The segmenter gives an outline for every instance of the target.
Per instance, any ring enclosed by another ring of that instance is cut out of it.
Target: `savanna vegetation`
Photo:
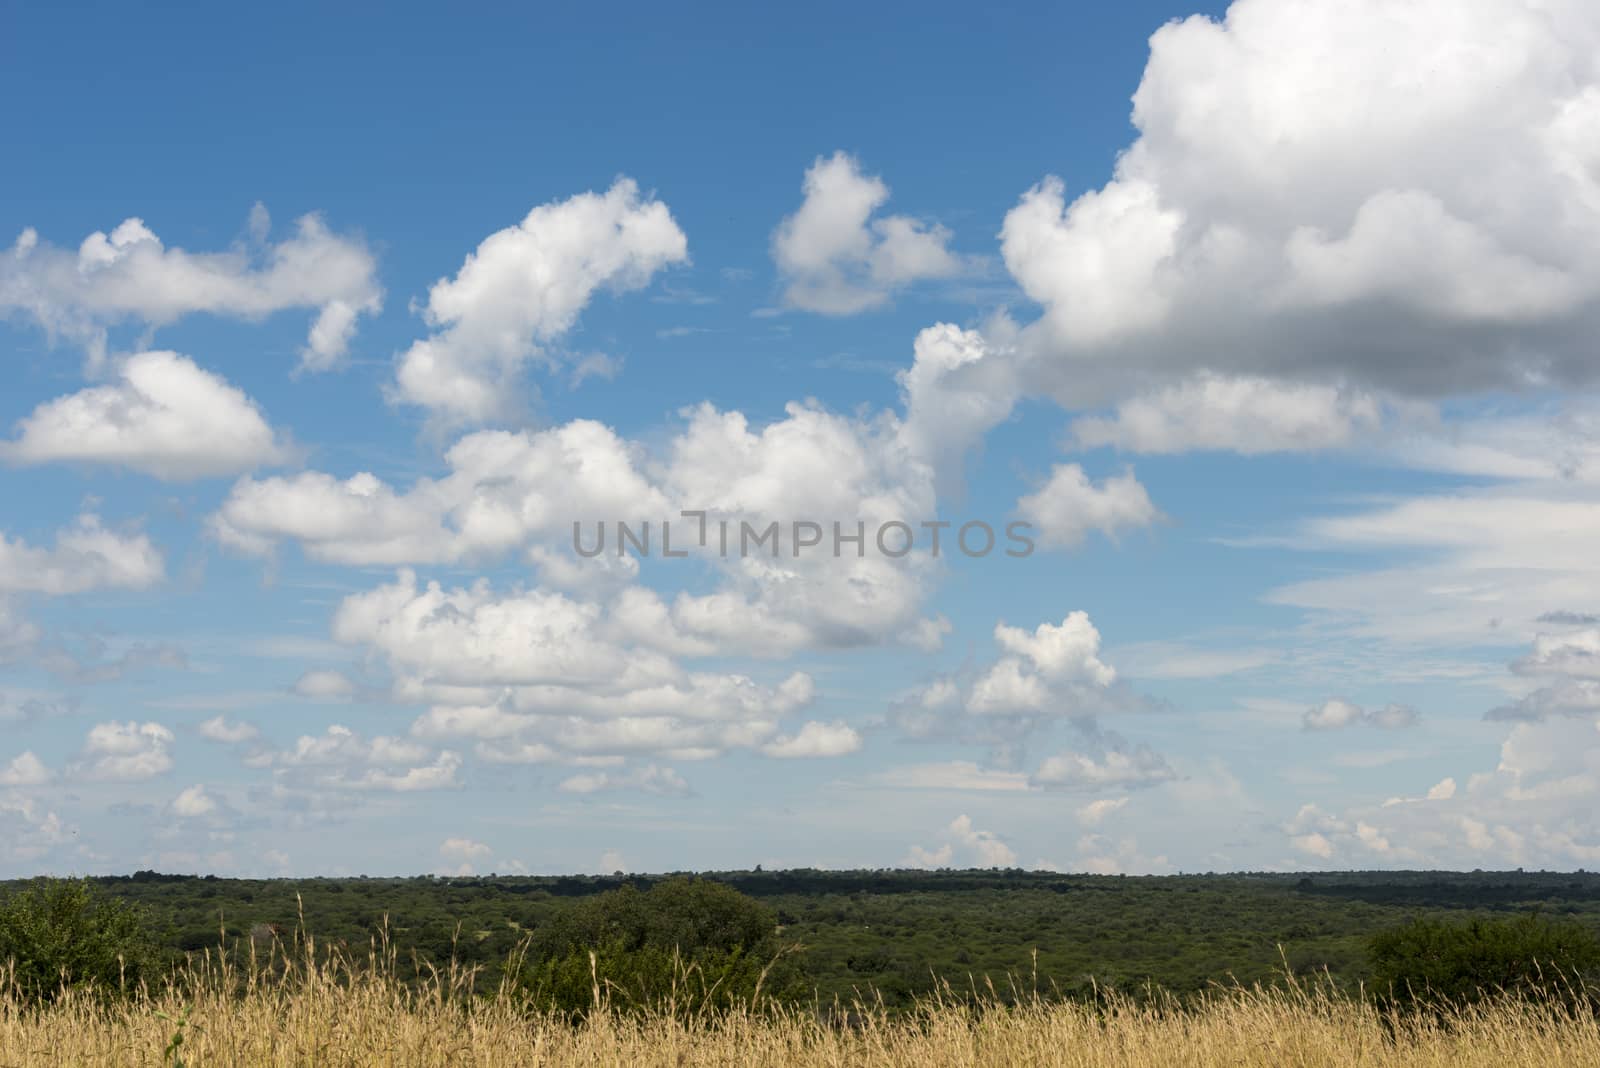
[[[800,871],[711,873],[705,880],[738,891],[770,912],[776,939],[805,946],[797,961],[808,987],[827,1000],[870,988],[893,1009],[933,991],[940,976],[954,983],[1036,973],[1045,988],[1079,996],[1093,989],[1138,990],[1149,983],[1186,995],[1220,981],[1273,981],[1288,969],[1302,976],[1327,974],[1347,989],[1374,977],[1369,939],[1416,918],[1450,921],[1541,913],[1600,931],[1600,873],[1407,872],[1191,875],[1154,877],[1089,876],[1017,871]],[[625,886],[643,892],[667,876],[407,878],[233,880],[144,873],[92,881],[106,898],[141,910],[166,966],[228,939],[290,937],[301,925],[325,943],[360,951],[386,930],[406,979],[450,961],[477,968],[486,991],[510,955],[528,939],[536,961],[546,959],[561,935],[584,914],[573,907]],[[0,884],[0,900],[23,884]]]
[[[1096,878],[996,872],[726,873],[715,878],[320,880],[257,883],[141,874],[125,879],[0,885],[0,1063],[11,1064],[1048,1064],[1600,1064],[1598,880],[1584,873],[1416,873]],[[318,923],[344,932],[318,939]]]

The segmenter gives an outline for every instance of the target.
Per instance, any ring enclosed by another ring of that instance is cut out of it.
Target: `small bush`
[[[1590,929],[1571,922],[1558,922],[1534,915],[1508,919],[1475,919],[1461,924],[1421,919],[1374,936],[1369,945],[1378,996],[1394,1005],[1460,1008],[1502,993],[1572,1006],[1586,995],[1584,985],[1600,977],[1600,940]]]
[[[725,885],[703,880],[671,879],[642,892],[628,885],[570,906],[534,938],[528,961],[516,976],[517,984],[536,1006],[580,1018],[595,1007],[596,988],[613,1009],[697,1013],[799,998],[807,991],[791,946],[785,947],[778,938],[776,917],[769,908]]]
[[[154,943],[147,935],[141,913],[124,903],[101,896],[88,881],[40,879],[0,900],[0,968],[9,965],[14,971],[15,992],[31,1002],[51,1002],[64,988],[90,988],[109,993],[128,991],[152,973],[157,958]]]

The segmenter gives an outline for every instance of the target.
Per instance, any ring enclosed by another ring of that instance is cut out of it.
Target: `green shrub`
[[[63,988],[90,988],[109,993],[130,990],[152,974],[157,959],[154,941],[147,935],[141,913],[122,902],[101,897],[87,880],[77,881],[40,878],[0,900],[0,965],[13,967],[16,991],[31,1001],[52,1001]]]
[[[643,892],[629,885],[568,906],[539,931],[530,947],[529,959],[515,979],[536,1006],[580,1017],[593,1007],[597,988],[613,1008],[694,1013],[773,1001],[791,1001],[807,993],[803,976],[794,958],[798,947],[783,945],[778,938],[776,917],[768,907],[720,883],[685,878],[664,881]]]
[[[1394,1005],[1460,1007],[1503,993],[1572,1005],[1586,994],[1583,986],[1600,978],[1600,940],[1591,930],[1572,922],[1559,922],[1535,915],[1455,923],[1421,919],[1374,936],[1369,943],[1377,995]]]

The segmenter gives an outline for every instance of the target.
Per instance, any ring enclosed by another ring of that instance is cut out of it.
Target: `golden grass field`
[[[106,1000],[69,992],[47,1007],[28,1009],[15,996],[0,995],[0,1066],[123,1065],[248,1066],[304,1065],[551,1066],[905,1066],[1263,1066],[1432,1065],[1455,1068],[1600,1064],[1600,1025],[1593,1015],[1566,1016],[1537,1006],[1505,1002],[1442,1019],[1427,1016],[1387,1019],[1370,1005],[1315,986],[1217,989],[1195,1002],[1109,996],[1097,1008],[1027,996],[977,1011],[955,999],[930,1002],[915,1013],[894,1017],[868,1010],[851,1017],[848,1026],[828,1026],[815,1011],[697,1017],[692,1012],[646,1016],[605,1011],[578,1025],[525,1012],[511,996],[474,997],[469,973],[447,972],[420,986],[401,984],[376,952],[366,966],[279,962],[274,969],[229,966],[209,957],[184,977],[184,991]]]

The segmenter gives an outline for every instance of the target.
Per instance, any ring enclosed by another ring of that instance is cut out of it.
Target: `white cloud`
[[[538,433],[481,432],[464,437],[447,453],[450,474],[398,491],[364,472],[342,482],[321,473],[240,482],[211,522],[213,536],[230,547],[265,555],[285,538],[297,538],[307,555],[332,562],[363,565],[493,560],[518,551],[538,567],[544,586],[591,593],[614,590],[638,575],[638,561],[618,556],[616,523],[625,520],[636,534],[651,521],[653,553],[662,553],[662,522],[671,521],[673,553],[688,551],[707,562],[717,584],[707,592],[687,588],[667,606],[648,591],[619,607],[616,624],[642,612],[651,618],[633,630],[635,640],[678,654],[738,651],[773,657],[809,647],[835,648],[891,642],[936,647],[945,625],[920,615],[938,566],[925,531],[916,550],[900,560],[871,549],[857,554],[844,542],[837,557],[825,546],[798,557],[793,554],[793,523],[814,521],[830,539],[836,522],[844,535],[863,527],[867,540],[892,520],[915,524],[937,513],[932,472],[908,455],[898,421],[887,415],[865,420],[837,416],[813,404],[791,404],[782,419],[754,428],[743,414],[702,405],[685,412],[681,430],[650,448],[622,439],[599,423],[581,420]],[[739,556],[744,523],[757,534],[777,522],[780,537]],[[597,541],[599,522],[607,523],[605,550],[597,559],[579,557],[572,542],[576,522],[586,549]],[[724,528],[732,541],[727,557],[718,554]],[[680,513],[705,513],[704,546],[698,521]],[[947,530],[941,552],[954,552]]]
[[[616,610],[628,597],[606,606],[540,590],[497,593],[481,582],[469,589],[420,588],[412,574],[403,572],[395,583],[346,598],[335,614],[334,635],[341,641],[366,647],[390,666],[396,699],[433,706],[412,727],[413,737],[434,741],[465,738],[479,741],[483,758],[503,762],[542,762],[598,756],[660,755],[678,759],[701,759],[734,748],[759,748],[779,739],[781,720],[810,704],[816,691],[810,677],[796,672],[775,686],[761,686],[746,676],[684,670],[670,655],[637,643],[631,627],[617,627]],[[823,741],[814,731],[789,741],[801,748]],[[841,738],[830,733],[827,742],[839,745]]]
[[[366,792],[410,792],[455,788],[460,784],[457,775],[463,762],[459,754],[449,750],[436,751],[416,741],[388,736],[365,737],[342,725],[333,723],[320,735],[301,735],[288,749],[260,751],[254,764],[273,767],[281,787],[315,797]]]
[[[464,837],[449,837],[439,847],[440,854],[447,859],[466,862],[485,859],[493,854],[492,846]]]
[[[92,781],[133,782],[151,779],[166,773],[174,766],[170,751],[174,736],[171,730],[157,723],[128,721],[97,724],[89,731],[80,758],[68,768],[72,777]]]
[[[762,746],[761,751],[772,758],[813,758],[843,756],[858,751],[862,745],[861,735],[842,720],[826,723],[811,721],[804,724],[798,732],[791,736],[781,736]]]
[[[13,540],[0,531],[0,592],[28,592],[55,595],[73,594],[101,588],[145,589],[164,579],[164,563],[161,554],[144,534],[123,536],[104,527],[97,516],[85,514],[73,525],[57,532],[53,548],[34,547],[19,539]]]
[[[1125,807],[1128,801],[1127,797],[1095,800],[1077,809],[1078,821],[1085,826],[1097,826],[1110,816]]]
[[[1064,752],[1047,758],[1033,775],[1032,781],[1038,785],[1068,789],[1103,789],[1107,788],[1138,789],[1176,780],[1178,775],[1165,758],[1143,745],[1130,751],[1112,749],[1099,759],[1082,753]]]
[[[1301,548],[1367,552],[1403,549],[1412,557],[1404,564],[1300,581],[1272,590],[1267,600],[1306,609],[1353,636],[1409,646],[1532,641],[1542,629],[1535,621],[1542,614],[1567,605],[1600,603],[1600,574],[1593,566],[1593,545],[1600,532],[1600,504],[1591,485],[1541,481],[1415,497],[1307,522],[1288,543]]]
[[[598,422],[577,420],[545,431],[516,433],[485,431],[461,437],[445,454],[450,473],[439,479],[420,478],[407,492],[399,492],[365,471],[342,481],[318,472],[239,482],[211,522],[214,535],[231,547],[261,555],[280,541],[292,537],[313,559],[355,565],[389,565],[482,559],[516,550],[532,539],[564,539],[559,552],[576,560],[569,547],[572,523],[644,519],[675,515],[664,496],[639,469],[642,459],[635,447]]]
[[[1020,498],[1017,503],[1017,514],[1034,526],[1039,543],[1048,547],[1069,548],[1080,545],[1089,532],[1097,531],[1113,539],[1121,529],[1146,526],[1161,518],[1145,489],[1130,472],[1107,478],[1098,486],[1091,482],[1079,464],[1055,464],[1050,479],[1037,492]]]
[[[1070,201],[1061,181],[1049,178],[1027,193],[1002,226],[1006,266],[1045,315],[1027,334],[1029,381],[1076,409],[1155,388],[1162,447],[1220,445],[1212,403],[1227,411],[1260,386],[1223,386],[1217,395],[1160,392],[1201,373],[1352,391],[1349,403],[1291,390],[1295,412],[1266,420],[1272,445],[1322,447],[1363,423],[1363,390],[1442,396],[1542,381],[1587,381],[1595,376],[1590,344],[1600,306],[1600,177],[1594,147],[1600,127],[1600,72],[1592,62],[1600,27],[1595,6],[1571,0],[1427,0],[1398,8],[1381,0],[1235,0],[1221,21],[1195,16],[1157,29],[1132,111],[1139,137],[1120,155],[1111,181]],[[1139,435],[1121,419],[1104,433]]]
[[[0,316],[22,312],[48,331],[86,345],[96,359],[105,353],[107,327],[129,320],[159,327],[198,312],[255,320],[291,308],[317,308],[318,315],[300,355],[303,369],[324,370],[343,358],[358,315],[378,312],[382,301],[374,257],[360,240],[331,233],[316,215],[306,215],[297,222],[295,235],[277,243],[243,245],[224,252],[196,253],[166,247],[139,218],[127,219],[110,233],[94,232],[74,252],[45,243],[30,228],[0,260]]]
[[[661,268],[688,260],[686,239],[663,202],[641,197],[635,181],[620,177],[605,194],[589,192],[534,208],[521,223],[490,235],[468,256],[454,278],[438,280],[431,289],[423,312],[433,334],[414,343],[399,359],[393,399],[422,406],[447,423],[476,423],[515,415],[520,371],[532,361],[555,362],[545,347],[571,329],[595,292],[602,288],[624,291],[644,287]]]
[[[1060,624],[1042,623],[1031,632],[999,623],[994,630],[995,641],[1002,648],[1031,662],[1043,677],[1052,681],[1076,681],[1104,687],[1115,681],[1115,670],[1099,659],[1100,635],[1085,611],[1075,611],[1068,614]]]
[[[905,413],[899,437],[909,452],[934,468],[947,488],[955,486],[964,456],[992,429],[1010,416],[1021,389],[1015,366],[1015,356],[998,337],[998,329],[986,334],[943,323],[920,330],[914,342],[912,366],[897,372]]]
[[[1324,835],[1318,832],[1309,832],[1304,834],[1291,836],[1291,843],[1295,848],[1319,859],[1325,860],[1331,858],[1333,851],[1333,845]]]
[[[795,214],[784,219],[772,237],[773,256],[785,286],[784,299],[789,306],[832,315],[848,315],[884,304],[894,291],[923,279],[951,277],[961,271],[961,261],[947,249],[950,234],[944,228],[897,215],[872,218],[889,197],[889,189],[880,178],[864,175],[856,159],[841,151],[828,158],[819,157],[805,173],[803,203]]]
[[[1600,629],[1586,628],[1561,634],[1540,634],[1535,638],[1530,652],[1512,665],[1516,673],[1536,676],[1555,675],[1584,678],[1600,678]]]
[[[276,755],[278,765],[289,767],[338,767],[369,764],[388,765],[414,764],[424,761],[429,755],[426,747],[407,740],[381,736],[367,740],[343,725],[335,724],[328,727],[322,735],[301,735],[291,748]]]
[[[900,766],[873,774],[866,780],[869,785],[895,789],[976,791],[985,792],[1023,792],[1033,789],[1025,772],[986,768],[972,761],[954,760],[943,762]]]
[[[1016,865],[1016,853],[994,832],[976,828],[969,816],[962,814],[955,818],[945,829],[944,833],[948,840],[935,850],[931,851],[913,845],[907,862],[909,866],[931,868],[948,866],[958,850],[972,859],[974,867],[1010,868]]]
[[[40,638],[40,632],[37,626],[24,617],[14,599],[0,594],[0,664],[10,663],[21,658],[30,651]],[[4,544],[4,537],[0,534],[0,544]]]
[[[636,790],[660,796],[682,797],[690,794],[690,787],[686,780],[672,768],[649,764],[629,771],[586,773],[572,776],[562,781],[557,788],[565,792],[585,795],[609,791]]]
[[[244,721],[230,722],[222,714],[201,722],[198,728],[200,735],[207,740],[223,744],[239,744],[259,738],[259,729],[254,725]]]
[[[357,691],[355,684],[339,671],[321,669],[306,672],[294,684],[293,690],[299,696],[315,700],[326,700],[347,698],[354,695]]]
[[[1315,855],[1362,850],[1414,867],[1477,868],[1520,866],[1532,860],[1559,868],[1592,865],[1600,856],[1600,825],[1593,817],[1600,794],[1600,739],[1594,719],[1565,719],[1514,725],[1501,747],[1496,767],[1468,775],[1463,786],[1453,777],[1444,778],[1419,797],[1393,797],[1377,805],[1354,805],[1337,817],[1307,806],[1284,829],[1297,846],[1308,848],[1300,839],[1316,835]]]
[[[196,819],[215,814],[218,809],[218,802],[207,793],[204,786],[197,784],[182,791],[171,804],[172,813],[181,818]]]
[[[1334,730],[1356,726],[1366,726],[1389,730],[1409,727],[1416,724],[1418,717],[1414,709],[1407,706],[1392,704],[1369,710],[1342,699],[1334,698],[1306,711],[1301,719],[1306,730]]]
[[[1069,612],[1059,624],[1045,623],[1030,631],[998,623],[994,632],[995,644],[1005,655],[971,666],[952,676],[937,677],[901,696],[891,705],[889,721],[912,737],[952,736],[998,746],[1003,755],[1052,722],[1069,722],[1099,744],[1105,741],[1095,724],[1098,714],[1145,706],[1146,701],[1117,683],[1116,669],[1099,657],[1101,636],[1085,612]]]
[[[291,451],[247,395],[181,354],[153,351],[136,354],[117,363],[115,383],[90,387],[43,404],[19,422],[17,438],[0,444],[0,459],[19,464],[58,462],[94,463],[126,467],[164,479],[179,480],[231,474],[287,460]]]
[[[620,648],[599,639],[600,607],[537,589],[498,597],[483,580],[470,589],[446,590],[435,582],[420,590],[412,572],[402,572],[395,583],[345,598],[334,616],[333,635],[341,643],[370,645],[398,669],[422,674],[431,683],[480,686],[594,683],[622,678],[643,669],[639,663],[629,663]]]
[[[1112,417],[1084,417],[1073,422],[1072,433],[1082,447],[1111,446],[1138,453],[1176,453],[1194,450],[1228,450],[1248,455],[1280,451],[1325,449],[1347,446],[1361,433],[1375,431],[1382,421],[1381,406],[1370,394],[1321,384],[1283,383],[1262,377],[1226,377],[1204,374],[1122,402]]]
[[[0,769],[0,787],[25,787],[42,785],[53,780],[54,775],[32,751],[24,751]]]

